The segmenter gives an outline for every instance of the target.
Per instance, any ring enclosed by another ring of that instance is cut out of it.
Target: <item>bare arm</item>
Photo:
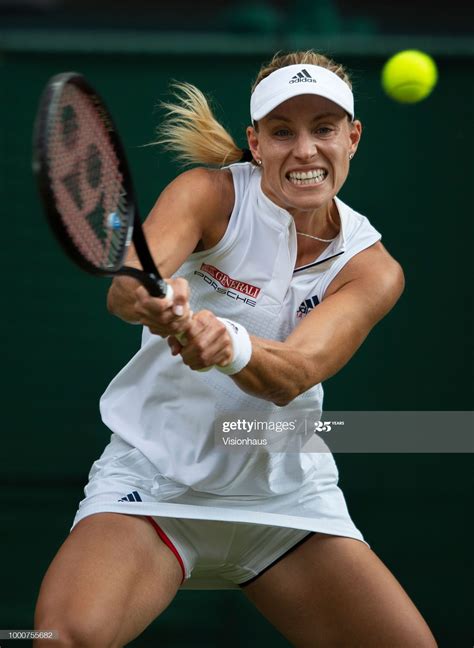
[[[234,198],[232,181],[228,172],[197,168],[179,175],[161,194],[144,224],[144,232],[154,260],[163,277],[171,277],[194,250],[210,248],[217,243],[223,235],[227,226],[228,217],[232,209]],[[129,322],[138,322],[149,326],[156,317],[160,318],[164,309],[169,309],[171,318],[171,305],[167,301],[149,297],[145,289],[134,279],[127,277],[117,277],[112,283],[108,294],[107,305],[110,312]],[[181,280],[173,280],[172,284],[175,293],[174,304],[182,306],[186,314],[188,293],[187,285]],[[132,245],[125,264],[140,268],[140,264]]]
[[[355,353],[372,329],[393,307],[403,292],[404,280],[401,267],[385,250],[379,242],[355,256],[331,283],[324,299],[282,343],[252,337],[253,352],[251,361],[244,369],[233,377],[238,386],[244,391],[274,402],[279,405],[285,405],[312,386],[329,378],[339,371]]]
[[[282,343],[251,336],[253,352],[250,362],[243,370],[231,377],[243,391],[283,406],[314,385],[327,379],[339,371],[355,353],[376,323],[388,313],[400,297],[404,287],[404,279],[401,267],[386,251],[379,242],[352,258],[330,285],[324,299]],[[199,368],[216,363],[217,353],[229,347],[224,328],[210,312],[202,312],[193,319],[189,332],[190,345],[184,348],[179,346],[174,338],[169,341],[174,353],[180,352],[187,364],[193,368]],[[221,339],[223,343],[216,344],[216,339]]]

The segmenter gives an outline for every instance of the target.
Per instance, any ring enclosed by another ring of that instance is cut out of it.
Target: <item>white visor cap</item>
[[[258,84],[251,96],[250,105],[251,120],[255,122],[269,114],[273,109],[288,99],[301,95],[308,94],[320,96],[332,101],[341,107],[354,119],[354,98],[351,89],[340,77],[326,68],[319,66],[307,64],[297,64],[283,67],[273,72]]]

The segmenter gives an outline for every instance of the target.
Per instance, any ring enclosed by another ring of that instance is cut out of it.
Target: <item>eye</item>
[[[326,137],[330,135],[334,132],[334,128],[326,126],[318,126],[315,131],[317,135],[324,137]]]
[[[282,138],[288,137],[291,135],[291,131],[289,129],[285,128],[279,128],[273,132],[274,136]]]

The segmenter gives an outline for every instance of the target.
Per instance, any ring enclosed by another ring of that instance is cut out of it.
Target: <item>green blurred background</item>
[[[441,23],[433,3],[397,3],[397,12],[361,0],[344,9],[335,2],[204,2],[198,11],[191,2],[180,3],[179,12],[161,2],[128,2],[16,1],[0,0],[0,193],[7,233],[1,254],[4,295],[2,441],[0,459],[0,628],[30,628],[41,577],[70,527],[90,465],[108,441],[108,432],[99,421],[98,398],[108,383],[138,347],[140,331],[109,316],[104,306],[108,282],[85,276],[65,259],[45,225],[31,175],[31,131],[38,97],[48,77],[60,71],[78,70],[97,86],[111,108],[127,149],[143,215],[149,210],[160,191],[180,170],[158,147],[148,147],[160,118],[158,102],[167,98],[170,79],[191,81],[214,98],[217,113],[239,142],[244,143],[250,87],[261,63],[277,50],[313,47],[332,56],[350,68],[355,88],[358,116],[364,124],[363,139],[341,198],[370,219],[383,235],[383,242],[405,269],[407,288],[397,307],[373,332],[349,365],[326,384],[326,410],[472,410],[472,224],[474,43],[470,16],[454,4]],[[343,489],[353,518],[370,544],[400,580],[429,623],[441,647],[454,648],[472,645],[472,563],[469,519],[472,514],[472,457],[458,454],[368,455],[351,454],[337,456]],[[185,592],[132,646],[288,646],[287,642],[255,612],[239,592]],[[389,55],[408,46],[423,49],[436,57],[440,78],[433,95],[414,106],[396,104],[382,93],[379,70]]]

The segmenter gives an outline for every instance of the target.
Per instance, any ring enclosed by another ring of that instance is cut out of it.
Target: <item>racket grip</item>
[[[166,284],[166,294],[163,296],[171,301],[173,300],[174,292],[172,287],[170,284]],[[181,344],[182,346],[186,346],[187,340],[184,332],[175,334],[175,336]],[[200,369],[196,371],[202,372],[206,372],[212,369],[213,366],[209,367],[205,367]]]
[[[137,280],[145,287],[149,294],[153,297],[173,299],[173,290],[171,286],[160,277],[152,273],[148,273],[133,267],[124,266],[115,273],[118,275],[128,276]]]
[[[166,291],[164,297],[165,298],[170,300],[171,301],[172,301],[174,296],[174,292],[172,286],[169,284],[165,282],[166,284]]]

